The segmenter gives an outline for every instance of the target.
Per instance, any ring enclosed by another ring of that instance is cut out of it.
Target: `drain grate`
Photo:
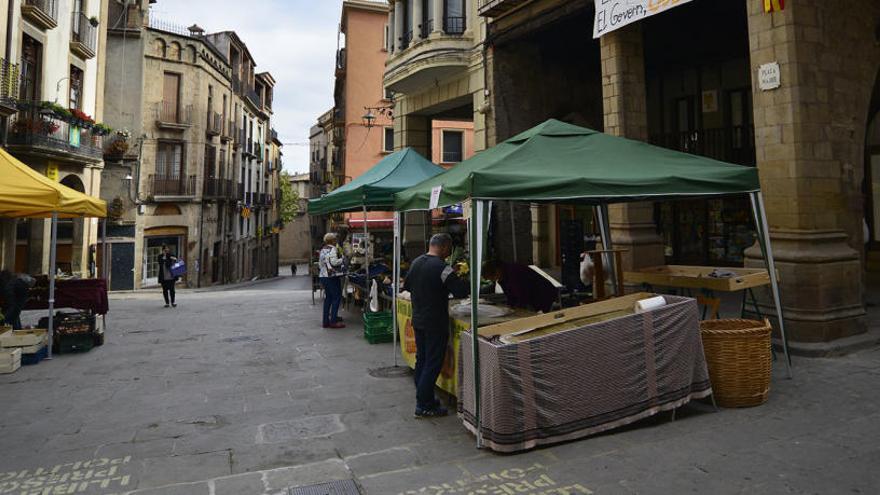
[[[288,492],[291,495],[361,495],[359,490],[353,479],[349,479],[311,485],[302,487],[290,488]]]
[[[376,378],[395,378],[412,376],[413,372],[409,367],[403,366],[392,366],[388,367],[378,368],[368,370],[369,375]]]

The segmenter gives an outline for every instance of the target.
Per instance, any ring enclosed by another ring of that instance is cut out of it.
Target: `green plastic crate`
[[[368,312],[364,313],[364,338],[371,344],[391,342],[393,339],[393,317],[391,312],[385,311],[383,312]]]

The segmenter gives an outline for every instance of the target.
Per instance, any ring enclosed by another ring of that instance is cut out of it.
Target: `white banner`
[[[687,3],[693,0],[595,0],[595,8],[596,12],[593,37],[596,38],[632,23]]]

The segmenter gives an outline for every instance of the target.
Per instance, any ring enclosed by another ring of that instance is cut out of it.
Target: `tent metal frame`
[[[481,418],[481,389],[478,328],[479,328],[478,297],[472,296],[479,293],[479,288],[483,250],[483,241],[486,231],[491,201],[487,199],[470,198],[472,205],[472,214],[468,220],[470,264],[471,311],[472,353],[473,358],[472,369],[474,380],[474,414],[476,437],[476,447],[480,450],[483,446]],[[785,360],[787,378],[792,379],[792,361],[789,352],[780,292],[763,197],[760,191],[748,192],[750,198],[757,231],[758,241],[771,282],[771,286]],[[612,248],[611,234],[608,205],[616,202],[599,202],[595,205],[603,246],[607,250]],[[400,257],[398,249],[395,253],[394,268],[394,309],[393,322],[396,337],[398,330],[397,325],[396,298],[400,291],[399,276]],[[620,269],[612,263],[608,264],[614,270]],[[395,219],[399,218],[401,212],[395,211]]]

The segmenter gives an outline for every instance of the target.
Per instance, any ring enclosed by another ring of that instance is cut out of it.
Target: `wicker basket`
[[[701,334],[715,399],[719,406],[731,408],[756,406],[766,402],[769,392],[771,376],[771,326],[768,320],[761,321],[737,319],[701,321]]]

